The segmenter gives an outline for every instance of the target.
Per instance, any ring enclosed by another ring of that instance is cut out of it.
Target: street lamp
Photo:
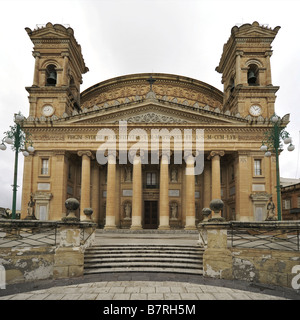
[[[276,180],[277,202],[278,220],[282,220],[281,211],[281,189],[280,185],[279,164],[279,153],[283,150],[282,140],[285,144],[289,144],[288,151],[293,151],[296,147],[292,144],[292,140],[288,133],[285,129],[286,125],[282,121],[275,113],[270,119],[270,123],[272,124],[272,128],[265,132],[265,141],[262,142],[262,146],[260,148],[261,151],[264,152],[266,157],[270,157],[272,154],[272,152],[275,153],[276,159]]]
[[[24,131],[21,127],[22,123],[25,119],[23,115],[19,112],[18,114],[15,114],[14,122],[15,122],[14,126],[10,126],[10,130],[3,133],[5,135],[2,140],[2,144],[0,144],[0,150],[6,150],[6,146],[5,143],[12,145],[12,148],[15,152],[14,172],[13,189],[12,215],[12,219],[16,219],[16,207],[17,183],[18,159],[19,152],[22,152],[25,157],[29,156],[30,152],[34,152],[34,147],[32,146],[32,142],[30,138],[30,134]]]

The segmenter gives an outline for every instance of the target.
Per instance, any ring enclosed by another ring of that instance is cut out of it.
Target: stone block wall
[[[249,281],[259,283],[268,284],[286,287],[291,287],[292,279],[296,276],[292,271],[294,266],[300,265],[300,252],[276,250],[257,249],[245,248],[231,248],[232,256],[232,275],[233,279]]]
[[[30,281],[50,279],[58,279],[76,277],[82,276],[84,269],[84,252],[86,248],[92,245],[95,237],[95,224],[91,222],[72,222],[68,223],[59,223],[59,246],[42,246],[38,247],[32,246],[9,248],[11,247],[0,247],[0,267],[3,267],[5,271],[5,285]],[[40,222],[22,221],[9,222],[16,228],[21,224],[26,226],[35,228],[40,225]],[[80,227],[84,227],[85,233],[88,237],[83,241],[81,238],[81,231]],[[0,276],[4,276],[2,272]]]
[[[299,272],[300,268],[300,251],[277,250],[248,248],[228,247],[227,236],[227,229],[230,223],[203,223],[207,234],[207,247],[203,255],[203,272],[204,276],[222,279],[228,279],[243,280],[252,282],[285,287],[294,288],[300,286],[299,280],[300,276]],[[295,283],[293,287],[292,282]]]
[[[53,276],[54,256],[55,252],[55,247],[25,247],[21,248],[1,248],[0,253],[0,264],[5,268],[6,284],[11,284],[37,280],[47,279],[51,279]]]

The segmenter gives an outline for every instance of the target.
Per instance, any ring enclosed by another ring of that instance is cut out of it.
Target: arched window
[[[259,70],[257,65],[255,64],[251,64],[249,67],[248,73],[247,76],[248,85],[250,86],[254,86],[259,85]]]
[[[55,86],[57,82],[57,74],[55,69],[55,65],[51,64],[47,66],[46,71],[46,86]]]

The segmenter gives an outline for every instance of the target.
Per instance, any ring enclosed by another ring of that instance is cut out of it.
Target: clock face
[[[261,107],[258,105],[252,105],[249,110],[249,111],[251,115],[256,117],[260,115],[261,115],[262,111]]]
[[[51,116],[54,112],[54,108],[50,105],[45,105],[42,110],[43,115],[46,116]]]

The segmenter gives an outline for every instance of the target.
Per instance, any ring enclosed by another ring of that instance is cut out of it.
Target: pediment
[[[228,114],[223,114],[218,110],[214,111],[210,110],[208,106],[205,108],[197,108],[165,103],[163,104],[153,100],[138,104],[119,106],[117,106],[105,109],[93,110],[78,114],[65,119],[64,120],[64,124],[68,124],[85,125],[89,124],[93,125],[112,124],[116,124],[120,121],[126,121],[129,123],[139,123],[143,124],[152,123],[170,124],[174,123],[185,124],[231,124],[244,123],[248,121]]]
[[[63,39],[67,37],[69,37],[74,34],[74,33],[73,29],[69,27],[67,29],[65,26],[58,24],[47,23],[46,26],[39,27],[33,31],[29,28],[25,28],[25,29],[33,42],[36,39],[42,39],[46,38],[57,39]]]
[[[245,24],[238,28],[236,26],[232,28],[232,33],[241,38],[245,37],[246,39],[247,37],[256,38],[254,37],[260,38],[265,37],[270,38],[274,38],[280,28],[279,26],[273,29],[269,28],[265,26],[259,25],[259,23],[255,22],[252,24]]]

